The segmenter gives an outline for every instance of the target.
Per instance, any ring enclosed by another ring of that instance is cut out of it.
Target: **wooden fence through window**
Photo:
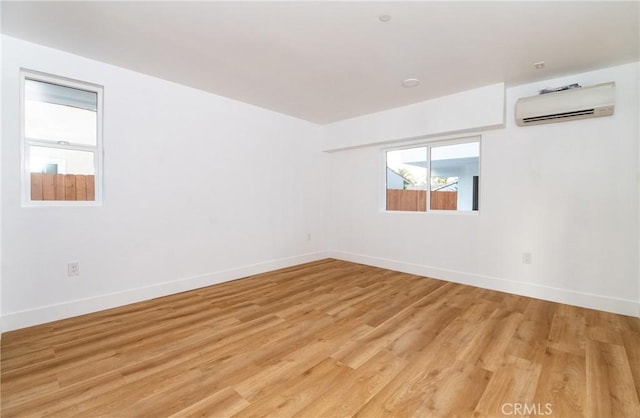
[[[387,210],[394,211],[426,211],[426,190],[420,190],[387,189]],[[457,210],[457,192],[453,191],[430,191],[431,207],[432,210]]]
[[[95,175],[75,175],[31,173],[31,200],[36,201],[58,201],[62,200],[71,201],[95,201]]]

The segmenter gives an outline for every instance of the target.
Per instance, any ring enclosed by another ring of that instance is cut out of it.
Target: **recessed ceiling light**
[[[541,61],[542,62],[537,62],[533,64],[534,68],[539,70],[545,68],[545,62]]]
[[[379,16],[379,20],[384,23],[389,22],[391,20],[391,16],[386,14],[384,14]]]
[[[409,88],[418,86],[420,82],[419,79],[415,78],[410,78],[402,81],[402,83],[401,83],[403,87]]]

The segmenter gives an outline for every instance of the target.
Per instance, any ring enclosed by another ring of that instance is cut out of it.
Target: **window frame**
[[[104,116],[103,103],[103,95],[104,87],[100,85],[28,69],[21,68],[19,77],[20,83],[20,143],[21,161],[20,165],[21,195],[22,207],[69,207],[102,206],[103,200],[103,120]],[[96,93],[97,97],[96,112],[97,116],[96,131],[96,146],[58,142],[27,137],[25,133],[25,112],[26,108],[25,93],[26,79],[33,80]],[[95,200],[91,201],[73,200],[31,200],[30,146],[77,151],[92,152],[94,163]]]
[[[430,141],[425,141],[406,143],[396,146],[382,148],[382,192],[380,200],[381,212],[392,214],[445,214],[450,215],[475,216],[479,215],[482,207],[481,199],[480,184],[478,194],[478,210],[453,210],[431,209],[431,149],[437,147],[473,143],[477,142],[479,147],[478,166],[478,177],[482,179],[482,135],[474,135],[470,136],[449,138],[441,138]],[[427,191],[426,196],[426,211],[390,210],[387,209],[387,153],[391,151],[397,151],[418,148],[426,148]]]

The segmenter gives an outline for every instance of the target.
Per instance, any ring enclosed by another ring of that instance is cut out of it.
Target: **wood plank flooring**
[[[320,417],[486,417],[515,416],[596,417],[640,417],[640,319],[532,299],[335,260],[323,260],[248,278],[4,334],[1,343],[1,411],[3,417],[162,417],[227,416]]]

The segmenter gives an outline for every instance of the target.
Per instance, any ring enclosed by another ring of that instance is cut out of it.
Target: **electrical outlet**
[[[532,264],[532,254],[530,253],[523,253],[522,256],[522,263],[525,264]]]
[[[311,241],[311,234],[309,233],[307,233],[307,241]]]
[[[80,273],[79,268],[79,262],[71,262],[69,263],[68,264],[68,276],[79,276]]]

